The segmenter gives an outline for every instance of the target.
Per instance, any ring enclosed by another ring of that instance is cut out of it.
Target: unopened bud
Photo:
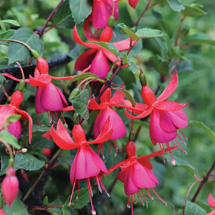
[[[39,53],[35,50],[33,49],[32,48],[31,53],[36,59],[40,57]]]
[[[80,122],[80,115],[78,113],[74,113],[73,118],[74,125],[75,124],[79,124]]]
[[[108,73],[106,77],[107,81],[108,80],[112,77],[113,73],[112,72],[108,72]]]
[[[20,91],[24,91],[23,90],[25,86],[25,81],[23,79],[19,82],[18,87],[19,92]]]
[[[135,137],[135,132],[132,130],[131,129],[129,136],[129,141],[134,141]]]
[[[114,25],[115,21],[115,19],[113,15],[112,14],[109,18],[108,22],[108,26],[111,27]]]
[[[141,85],[144,86],[148,85],[147,84],[147,81],[145,75],[142,73],[140,73],[139,77]]]

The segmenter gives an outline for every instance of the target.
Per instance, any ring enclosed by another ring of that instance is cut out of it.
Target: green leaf
[[[5,78],[1,73],[0,76],[0,85],[6,84],[5,83],[6,79]]]
[[[171,9],[177,12],[179,12],[184,9],[184,7],[180,1],[181,0],[167,0],[168,3]]]
[[[38,170],[42,168],[44,166],[45,162],[38,159],[30,154],[26,153],[16,153],[15,158],[15,164],[14,166],[15,170],[22,169],[29,171],[33,171]]]
[[[6,215],[29,215],[28,211],[26,207],[18,197],[14,200],[14,201],[10,209],[7,204],[6,206],[5,204],[5,207],[3,209]]]
[[[12,37],[15,32],[15,30],[11,30],[11,29],[5,32],[1,33],[0,34],[0,39],[8,39]]]
[[[77,25],[84,21],[92,11],[92,7],[88,2],[87,0],[69,0],[69,2],[70,8],[72,12],[72,16],[74,20],[76,25]]]
[[[212,39],[209,35],[202,33],[198,33],[194,34],[195,35],[185,37],[182,42],[184,44],[206,44],[215,46],[215,40]]]
[[[44,133],[50,130],[50,127],[46,126],[44,126],[34,125],[32,131],[32,133],[41,133],[39,134]]]
[[[6,23],[16,26],[20,26],[20,24],[15,20],[7,19],[5,20],[0,20],[0,25],[2,23]]]
[[[205,210],[198,205],[189,201],[187,201],[185,209],[185,215],[206,215],[207,213]]]
[[[88,188],[83,188],[79,190],[79,194],[78,199],[76,199],[77,193],[77,191],[74,192],[73,199],[71,203],[71,206],[70,207],[74,209],[80,209],[86,206],[88,203],[90,201]]]
[[[77,75],[69,80],[69,82],[67,82],[66,86],[67,86],[72,83],[79,80],[83,80],[87,78],[92,78],[92,80],[100,80],[100,78],[94,74],[92,73],[82,73],[84,74]]]
[[[90,97],[90,94],[88,90],[87,89],[82,91],[77,96],[72,98],[73,99],[69,99],[71,102],[76,112],[81,115],[84,119],[88,120],[89,118],[88,102]]]
[[[20,119],[21,117],[21,115],[14,114],[10,115],[7,119],[8,124],[9,123],[13,123]]]
[[[137,40],[149,38],[160,37],[167,35],[165,34],[159,30],[158,29],[144,28],[137,30],[135,33],[130,30],[125,24],[124,24],[121,23],[117,25],[121,28],[122,28],[125,33],[128,34],[129,37],[133,40]]]
[[[156,70],[161,74],[165,76],[169,75],[169,65],[168,61],[164,59],[160,56],[158,55],[156,55],[150,58],[150,59],[152,62]]]
[[[12,146],[13,146],[17,149],[19,149],[22,147],[18,145],[18,141],[16,137],[9,133],[7,130],[3,129],[0,133],[0,138],[2,139]]]
[[[29,45],[32,49],[36,50],[40,55],[42,55],[43,49],[43,45],[37,34],[34,34],[32,30],[28,28],[19,28],[12,37],[11,39],[12,39],[24,42]],[[9,59],[8,64],[11,64],[15,62],[16,61],[18,61],[26,65],[31,56],[29,51],[28,50],[25,46],[15,42],[11,42],[9,43],[8,52],[8,57]]]
[[[103,47],[112,53],[116,56],[118,56],[119,51],[116,46],[110,43],[103,42],[99,42],[93,41],[90,43],[94,43],[99,45]]]
[[[197,16],[201,16],[206,14],[206,12],[201,9],[202,7],[202,5],[198,4],[192,4],[190,5],[184,5],[185,9],[183,10],[182,11],[182,15],[185,16],[189,16],[193,17],[192,16],[196,17]]]
[[[57,25],[58,25],[68,19],[72,19],[72,15],[69,4],[69,0],[67,0],[63,2],[60,6],[55,12],[54,15],[54,24]]]
[[[120,88],[116,88],[123,93],[132,104],[134,107],[136,104],[136,103],[132,96],[131,95],[127,90]]]
[[[210,138],[214,144],[215,142],[215,134],[212,130],[212,129],[207,126],[202,122],[192,120],[191,119],[190,124],[202,129],[203,129],[208,136],[209,138],[210,136]]]

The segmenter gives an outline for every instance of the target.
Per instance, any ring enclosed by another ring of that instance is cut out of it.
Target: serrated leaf
[[[185,9],[183,10],[182,11],[182,15],[185,16],[189,16],[193,17],[192,16],[196,17],[197,16],[201,16],[206,14],[206,12],[201,9],[202,5],[196,4],[193,4],[189,5],[183,5]]]
[[[90,43],[94,43],[99,45],[103,47],[112,53],[116,56],[118,56],[119,51],[116,46],[110,43],[104,42],[99,42],[93,41]]]
[[[15,158],[15,162],[14,166],[15,170],[22,169],[29,171],[33,171],[41,169],[44,166],[45,162],[46,161],[42,161],[40,160],[28,153],[16,153]]]
[[[11,29],[5,32],[1,33],[0,34],[0,39],[8,39],[12,37],[15,32],[15,30],[11,30]]]
[[[206,215],[207,213],[205,210],[198,205],[189,201],[187,201],[185,209],[185,215]]]
[[[202,129],[203,129],[208,136],[209,138],[210,136],[210,138],[214,144],[215,142],[215,134],[212,130],[212,129],[207,126],[202,122],[192,120],[191,119],[190,124]]]
[[[4,20],[0,20],[0,23],[6,23],[16,26],[20,26],[20,24],[15,20],[8,19]]]
[[[72,16],[74,20],[76,25],[77,25],[84,21],[92,11],[92,7],[88,2],[87,0],[69,0],[69,2],[70,8],[72,12]]]
[[[168,61],[164,59],[160,56],[158,55],[156,55],[150,58],[150,59],[152,62],[156,70],[161,74],[165,76],[169,75],[169,65]]]
[[[73,99],[69,99],[71,102],[76,112],[81,115],[84,119],[88,120],[89,118],[88,102],[90,97],[90,94],[88,90],[87,89],[82,91],[77,95],[78,96],[71,98]]]
[[[67,0],[63,2],[60,6],[55,12],[54,17],[54,24],[57,25],[58,25],[63,22],[67,19],[70,18],[68,19],[72,19],[72,15],[69,4],[69,0]]]
[[[184,43],[182,44],[207,44],[215,46],[215,40],[212,39],[209,35],[202,33],[196,33],[198,34],[193,34],[195,35],[185,37],[182,42]]]
[[[10,206],[10,209],[8,205],[5,205],[5,207],[3,209],[6,215],[29,215],[28,211],[26,207],[18,197],[14,200],[14,201],[11,207]]]
[[[184,7],[180,1],[181,0],[167,0],[168,3],[171,9],[177,12],[179,12],[184,9]]]
[[[34,34],[32,30],[28,28],[21,28],[17,30],[11,38],[12,39],[24,42],[29,45],[32,49],[36,50],[40,55],[42,55],[43,49],[43,45],[37,34]],[[8,57],[9,59],[8,64],[11,64],[17,61],[18,61],[26,65],[31,56],[29,51],[28,50],[25,46],[15,42],[11,42],[9,43],[8,52]]]
[[[22,146],[18,145],[18,141],[16,137],[9,133],[7,130],[3,129],[0,133],[0,138],[2,139],[12,146],[13,146],[17,149],[20,149],[21,147]]]
[[[116,88],[123,93],[132,104],[134,107],[136,104],[136,103],[132,96],[131,95],[127,90],[120,88]]]

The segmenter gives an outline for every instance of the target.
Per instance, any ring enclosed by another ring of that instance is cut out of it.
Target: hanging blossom
[[[86,180],[89,192],[92,210],[92,214],[96,214],[93,205],[91,196],[93,195],[90,180],[95,179],[99,189],[101,193],[102,191],[101,186],[109,196],[101,180],[101,175],[108,172],[105,165],[101,158],[91,149],[90,144],[95,144],[102,143],[110,139],[112,135],[113,130],[110,124],[110,119],[108,119],[105,124],[103,129],[100,134],[95,140],[91,141],[86,141],[86,136],[84,130],[80,124],[75,124],[72,131],[72,137],[70,135],[60,120],[58,122],[57,127],[55,132],[53,125],[52,124],[51,130],[51,134],[54,141],[60,148],[67,150],[71,150],[77,148],[77,153],[73,161],[70,172],[70,180],[73,186],[73,188],[69,205],[71,202],[76,184],[78,184],[78,188],[79,190],[80,180]],[[74,140],[72,139],[73,136]]]
[[[215,199],[211,193],[210,193],[208,197],[208,202],[209,206],[215,209]],[[211,212],[206,215],[215,215],[215,210]]]
[[[167,205],[161,198],[153,189],[158,183],[157,177],[151,172],[153,168],[151,164],[147,159],[150,158],[163,154],[167,152],[176,148],[176,147],[167,148],[167,149],[156,152],[153,153],[145,156],[139,157],[136,156],[136,149],[135,144],[133,141],[129,141],[126,145],[126,151],[128,158],[125,160],[121,161],[115,165],[109,170],[107,175],[114,171],[116,169],[120,166],[121,166],[121,170],[118,175],[118,179],[124,184],[124,190],[126,195],[128,196],[127,201],[127,207],[130,208],[131,206],[131,211],[132,215],[134,214],[133,209],[133,202],[135,201],[136,203],[136,198],[139,198],[144,207],[144,201],[145,201],[147,205],[148,203],[142,190],[142,189],[146,189],[145,190],[151,200],[155,200],[154,199],[149,191],[150,188],[156,196],[166,205]]]
[[[156,99],[154,94],[150,88],[147,85],[142,87],[141,91],[141,95],[143,100],[146,104],[141,105],[139,104],[133,108],[131,107],[128,109],[135,112],[133,113],[140,113],[138,116],[134,116],[125,111],[125,115],[129,118],[134,119],[140,119],[150,115],[150,120],[149,129],[151,141],[155,146],[158,142],[163,149],[163,143],[166,143],[168,147],[171,141],[175,146],[175,142],[172,140],[175,140],[182,150],[186,153],[182,147],[180,141],[185,144],[183,140],[177,132],[178,131],[186,138],[180,129],[181,128],[185,128],[188,124],[188,120],[186,114],[181,110],[187,105],[171,101],[164,101],[169,97],[170,97],[177,87],[178,83],[178,76],[176,70],[170,81],[168,85],[159,97]],[[175,162],[172,156],[172,164],[176,163]]]
[[[117,1],[120,1],[118,0],[93,0],[92,11],[92,24],[94,28],[104,28],[107,26],[110,16],[113,15],[116,22],[119,16],[119,11]]]
[[[12,94],[11,98],[10,103],[9,105],[0,105],[0,130],[4,129],[2,127],[10,115],[17,114],[21,115],[21,120],[28,121],[29,123],[29,143],[31,143],[32,135],[32,128],[33,122],[31,116],[26,112],[18,108],[22,102],[23,100],[23,95],[21,91],[16,91]],[[20,120],[16,120],[18,121],[11,123],[8,127],[8,132],[10,133],[18,139],[20,138],[21,134],[21,125]]]
[[[88,71],[100,77],[106,77],[108,72],[110,71],[109,59],[111,62],[115,62],[120,60],[120,58],[115,55],[111,52],[100,45],[95,43],[85,42],[82,41],[79,36],[77,30],[76,26],[75,25],[73,32],[73,39],[78,43],[89,48],[91,48],[90,49],[81,54],[76,61],[74,66],[75,70],[85,71],[90,70]],[[112,37],[112,30],[110,30],[110,26],[103,30],[99,39],[96,38],[92,33],[89,26],[85,23],[84,32],[85,36],[91,41],[100,42],[110,42],[110,41]],[[110,43],[116,46],[119,51],[129,50],[130,46],[130,38],[118,42]],[[136,42],[137,41],[132,41],[132,44]],[[88,19],[87,22],[88,23]]]
[[[115,152],[115,154],[117,150],[116,145],[116,141],[114,140],[124,137],[126,134],[126,128],[121,118],[118,114],[112,107],[116,106],[117,107],[125,107],[122,105],[120,105],[124,99],[124,95],[121,91],[116,91],[116,92],[112,98],[111,97],[111,90],[109,87],[103,94],[100,99],[101,103],[99,105],[96,101],[94,97],[89,104],[89,108],[92,110],[99,110],[99,112],[95,120],[93,128],[94,136],[94,138],[97,138],[102,130],[107,119],[110,118],[110,125],[111,125],[113,129],[113,133],[110,139],[114,141]],[[99,150],[102,145],[100,143],[99,145]]]

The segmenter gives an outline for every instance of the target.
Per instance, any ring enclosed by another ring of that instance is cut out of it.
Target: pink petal
[[[186,114],[185,115],[184,111],[180,110],[178,111],[169,111],[168,113],[171,117],[172,121],[177,128],[184,128],[188,126],[188,120]]]
[[[167,99],[169,97],[170,97],[177,87],[178,83],[178,77],[177,72],[176,70],[172,77],[169,83],[165,89],[162,93],[157,99],[157,101],[163,101]]]
[[[131,195],[138,192],[140,189],[140,188],[136,186],[133,180],[134,176],[134,169],[131,167],[130,169],[129,167],[127,171],[126,169],[125,176],[125,181],[124,188],[126,195]]]
[[[35,98],[35,109],[38,114],[42,113],[48,111],[42,107],[41,102],[41,95],[43,87],[38,87]]]
[[[86,51],[79,56],[75,63],[74,69],[76,70],[80,70],[81,71],[87,68],[92,62],[96,55],[97,51],[96,49],[90,49]]]
[[[110,71],[110,68],[109,63],[107,58],[104,54],[102,50],[99,50],[93,60],[91,64],[90,72],[100,77],[106,77],[108,72]]]
[[[84,179],[92,177],[94,177],[99,174],[100,170],[94,161],[90,152],[85,146],[81,146],[79,151],[77,154],[76,170],[75,173],[75,179]]]
[[[177,134],[177,131],[170,132],[166,132],[166,131],[162,129],[160,122],[160,111],[159,111],[155,109],[152,113],[151,115],[149,129],[150,133],[150,137],[154,146],[157,143],[166,143],[171,141],[174,140]]]
[[[72,186],[74,182],[76,178],[75,178],[76,164],[77,166],[76,162],[77,164],[78,151],[72,163],[70,171],[70,179]]]
[[[63,107],[67,107],[68,105],[67,101],[64,95],[61,91],[61,90],[56,87],[57,90],[59,95],[60,95],[62,103],[63,103]]]
[[[18,139],[20,138],[21,134],[21,124],[19,120],[15,121],[17,122],[11,123],[8,127],[8,132],[14,136]]]
[[[210,193],[208,197],[208,204],[211,206],[209,207],[215,208],[215,199],[211,193]]]
[[[159,111],[160,115],[160,124],[161,128],[167,132],[173,132],[177,130],[177,129],[174,125],[172,121],[170,116],[167,111]]]

